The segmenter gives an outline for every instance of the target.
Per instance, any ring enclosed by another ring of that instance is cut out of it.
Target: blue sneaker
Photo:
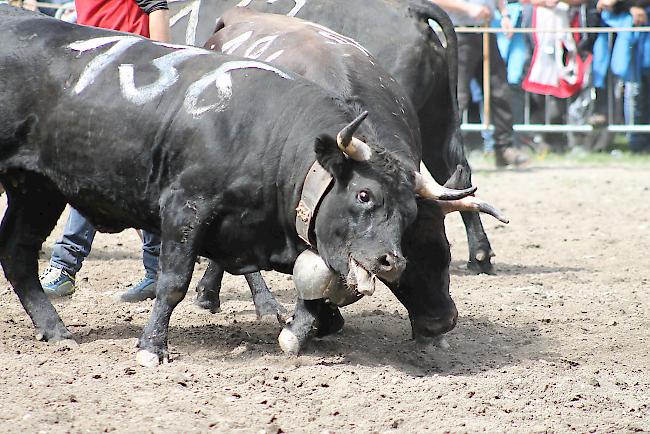
[[[64,297],[72,295],[75,291],[75,277],[64,270],[51,265],[40,275],[40,281],[44,291],[48,296],[55,297]]]
[[[134,302],[140,302],[148,299],[152,299],[156,297],[156,279],[148,276],[145,276],[144,278],[134,285],[132,286],[120,296],[121,301],[133,303]]]

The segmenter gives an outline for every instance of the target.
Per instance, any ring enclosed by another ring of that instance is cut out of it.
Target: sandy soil
[[[518,172],[478,171],[474,179],[482,196],[500,205],[512,220],[509,227],[484,219],[496,252],[497,276],[473,276],[465,271],[466,243],[460,217],[447,218],[453,256],[451,290],[461,314],[457,328],[448,334],[449,350],[418,348],[411,340],[406,311],[386,289],[345,309],[346,325],[341,334],[311,343],[304,355],[293,359],[280,354],[276,341],[279,327],[274,318],[257,321],[243,277],[226,277],[222,294],[222,312],[214,315],[193,308],[193,287],[172,318],[170,340],[173,362],[155,369],[140,368],[134,361],[136,339],[148,317],[151,303],[128,305],[115,301],[124,286],[140,277],[139,242],[134,231],[96,237],[93,253],[78,276],[79,291],[70,299],[55,305],[81,345],[75,348],[36,342],[30,321],[6,281],[0,279],[0,432],[303,432],[505,432],[625,432],[650,431],[650,255],[650,161],[635,164],[619,163],[615,166],[545,165]],[[265,273],[278,299],[291,309],[294,294],[290,282],[284,275]],[[63,219],[44,247],[41,264],[45,268],[54,237],[61,233]],[[206,265],[198,265],[193,286]]]

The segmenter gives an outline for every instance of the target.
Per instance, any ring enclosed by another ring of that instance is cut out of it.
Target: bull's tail
[[[450,18],[446,12],[429,0],[410,0],[408,8],[411,14],[420,22],[422,31],[425,36],[434,46],[441,47],[443,54],[447,67],[449,94],[449,100],[451,104],[451,127],[447,134],[447,142],[449,146],[443,154],[448,167],[453,171],[457,164],[461,164],[469,169],[465,156],[462,139],[460,135],[460,116],[457,97],[458,73],[458,45],[457,36]],[[442,31],[442,35],[438,35],[431,26],[431,21],[435,22]],[[463,181],[468,184],[471,171],[467,170],[467,178]],[[440,36],[444,38],[443,42]]]
[[[458,108],[456,95],[457,90],[458,68],[458,47],[457,36],[452,22],[448,14],[441,8],[433,3],[429,0],[409,0],[409,10],[422,22],[426,24],[425,34],[433,42],[443,46],[448,67],[449,86],[452,98],[455,115],[458,116]],[[440,28],[445,41],[441,41],[429,24],[429,20],[434,21]]]

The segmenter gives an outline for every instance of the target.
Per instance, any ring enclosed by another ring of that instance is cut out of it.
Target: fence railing
[[[598,125],[593,125],[586,123],[573,123],[552,124],[549,120],[549,96],[545,97],[544,111],[545,123],[531,123],[531,93],[524,91],[524,122],[513,125],[514,131],[522,132],[587,133],[597,130],[606,130],[613,133],[650,133],[650,124],[634,124],[632,118],[626,123],[620,123],[616,121],[617,116],[614,105],[615,98],[614,94],[617,80],[608,68],[606,85],[607,99],[607,107],[606,122]],[[504,33],[504,29],[487,27],[456,27],[456,33],[462,33],[483,34],[483,94],[482,121],[478,123],[471,123],[467,121],[467,113],[463,115],[461,126],[462,131],[481,131],[492,130],[490,104],[489,59],[489,45],[487,41],[490,34]],[[519,28],[508,29],[508,32],[529,34],[536,33],[608,34],[608,46],[611,53],[615,34],[623,32],[650,32],[650,26],[640,26],[638,27],[574,27],[554,29]],[[568,103],[566,117],[569,118]],[[588,83],[584,83],[586,87],[592,86]]]

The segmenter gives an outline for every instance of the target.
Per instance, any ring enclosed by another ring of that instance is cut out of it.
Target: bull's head
[[[449,293],[449,277],[450,249],[445,233],[444,222],[444,212],[439,202],[420,199],[418,203],[418,211],[416,220],[405,232],[402,245],[404,253],[408,258],[408,265],[398,282],[385,282],[408,311],[414,338],[429,338],[441,335],[454,328],[458,313],[454,302]]]
[[[459,211],[472,211],[486,213],[507,224],[508,220],[502,212],[492,205],[473,196],[468,196],[460,199],[444,200],[430,200],[423,198],[418,199],[418,213],[415,221],[405,232],[402,245],[404,253],[408,259],[408,264],[399,281],[400,282],[385,282],[408,311],[412,327],[413,337],[427,342],[432,338],[447,332],[455,327],[458,314],[455,304],[449,293],[449,275],[450,249],[445,233],[444,216],[449,213]],[[458,186],[463,176],[463,166],[458,167],[445,186]]]
[[[405,230],[415,221],[417,213],[416,195],[437,199],[459,199],[470,195],[476,189],[455,190],[444,187],[425,177],[413,169],[407,169],[397,158],[377,147],[372,147],[352,135],[368,114],[364,112],[338,134],[336,139],[325,134],[316,140],[315,149],[318,163],[334,177],[334,184],[331,190],[323,199],[316,219],[315,230],[318,252],[329,266],[337,273],[345,277],[348,286],[369,289],[365,293],[372,293],[375,276],[386,282],[397,282],[406,268],[406,260],[402,241]]]

